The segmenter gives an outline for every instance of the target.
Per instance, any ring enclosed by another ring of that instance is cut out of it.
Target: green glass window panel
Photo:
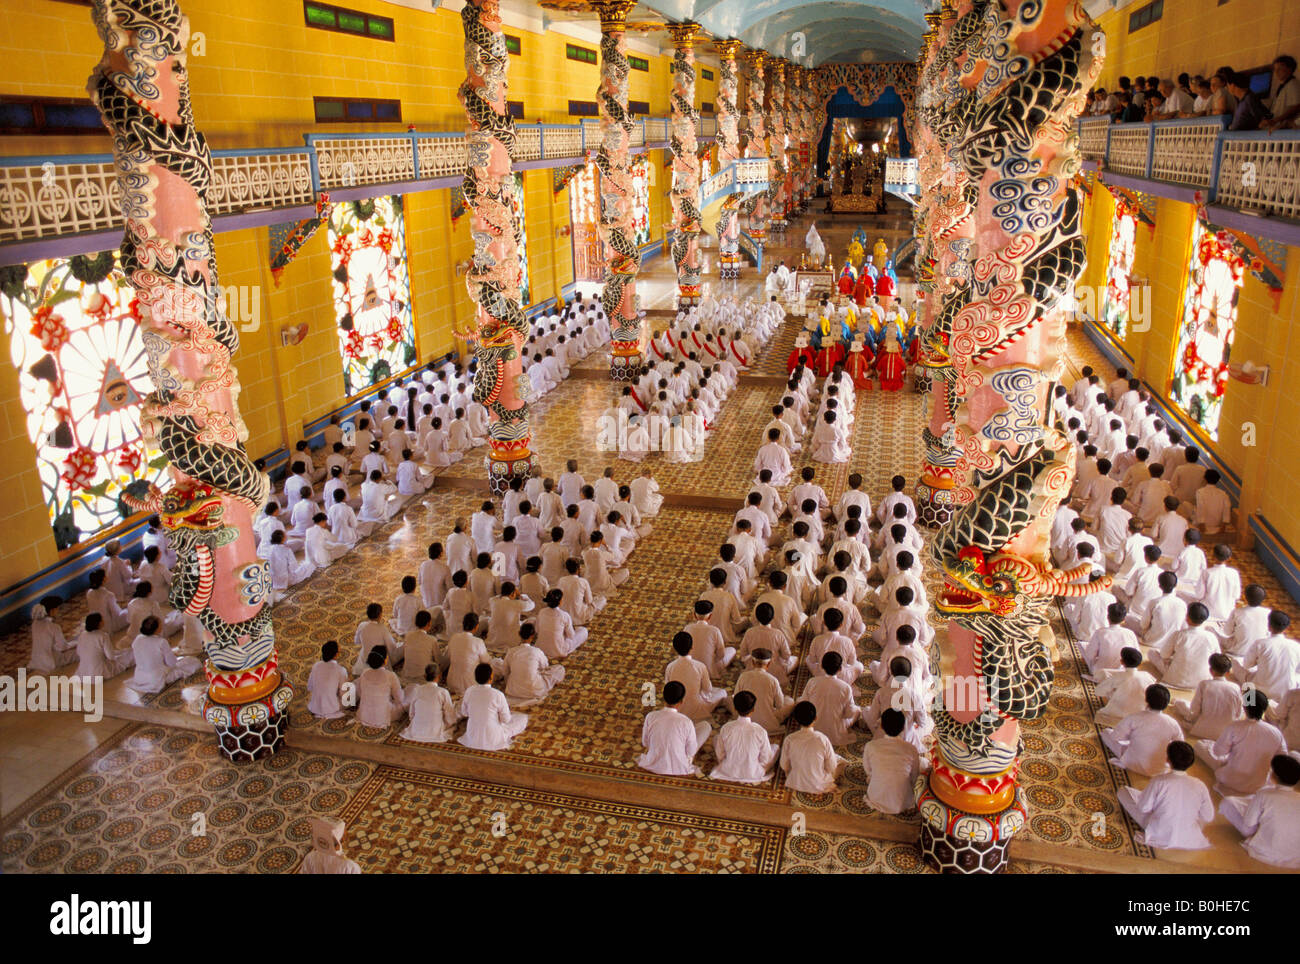
[[[337,26],[334,9],[308,4],[306,10],[307,21],[309,25],[333,28]]]
[[[359,33],[366,33],[366,23],[364,15],[348,11],[339,10],[338,14],[339,28],[350,32]]]
[[[373,36],[385,39],[393,39],[394,32],[392,21],[386,19],[374,18],[368,18],[369,33]]]

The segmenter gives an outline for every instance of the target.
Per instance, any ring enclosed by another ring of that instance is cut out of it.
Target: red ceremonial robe
[[[892,351],[884,349],[879,357],[878,369],[881,380],[881,388],[885,391],[898,391],[902,389],[904,377],[906,372],[906,364],[900,351]]]
[[[815,363],[815,351],[811,346],[807,346],[801,349],[797,348],[791,351],[788,357],[787,366],[787,372],[792,373],[801,361],[808,367],[812,367]]]
[[[824,378],[830,374],[836,362],[842,360],[844,352],[843,346],[838,343],[832,343],[824,339],[822,348],[816,352],[816,370],[818,377]]]
[[[854,301],[860,308],[866,306],[867,298],[873,295],[874,288],[871,276],[868,272],[863,271],[857,282],[853,293]]]
[[[844,369],[852,379],[856,389],[863,390],[869,390],[873,387],[871,367],[875,357],[869,348],[864,343],[862,352],[848,351]]]

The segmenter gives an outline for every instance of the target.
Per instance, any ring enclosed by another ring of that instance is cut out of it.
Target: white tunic
[[[1101,735],[1103,743],[1115,754],[1122,768],[1147,776],[1154,776],[1166,770],[1168,743],[1182,739],[1182,731],[1174,717],[1152,709],[1144,709],[1125,718],[1113,729],[1103,731]]]
[[[512,712],[505,695],[488,684],[474,684],[467,689],[461,703],[460,714],[467,719],[466,733],[458,740],[463,745],[470,748],[491,751],[508,749],[513,739],[527,727],[528,715]]]
[[[1210,844],[1200,827],[1214,819],[1214,809],[1208,789],[1202,781],[1185,772],[1171,771],[1154,776],[1140,795],[1131,787],[1122,788],[1118,796],[1124,808],[1144,829],[1145,841],[1149,846],[1160,849],[1179,849],[1196,850],[1209,848]]]
[[[814,727],[805,727],[787,736],[783,743],[780,758],[780,766],[786,773],[786,784],[790,789],[815,795],[834,791],[836,774],[843,761],[837,756],[830,740]]]
[[[1175,705],[1174,713],[1188,725],[1187,733],[1190,738],[1217,740],[1227,725],[1241,718],[1243,714],[1243,702],[1240,687],[1235,683],[1224,678],[1208,678],[1199,683],[1190,704],[1180,701]]]
[[[867,802],[881,813],[898,814],[913,809],[915,802],[914,786],[920,771],[920,759],[916,746],[901,737],[882,734],[868,742],[863,752],[863,769],[869,780]]]
[[[1279,786],[1266,786],[1249,798],[1226,797],[1220,806],[1223,814],[1244,836],[1243,846],[1257,859],[1271,865],[1287,868],[1300,868],[1300,795],[1295,788]]]
[[[400,735],[403,739],[419,742],[442,743],[450,738],[455,729],[458,719],[450,694],[435,682],[427,682],[410,688],[406,700],[410,722]]]
[[[310,695],[308,709],[319,719],[334,719],[344,716],[341,700],[341,686],[348,678],[347,670],[335,660],[327,661],[319,660],[312,666],[307,683],[307,688]]]
[[[1107,702],[1097,713],[1095,718],[1098,725],[1105,727],[1114,727],[1130,715],[1141,712],[1145,707],[1145,690],[1156,682],[1154,676],[1137,668],[1126,668],[1107,677],[1096,688],[1097,697]]]
[[[692,775],[698,773],[693,760],[702,744],[707,740],[710,728],[706,721],[696,723],[672,706],[648,712],[644,720],[641,741],[646,750],[638,759],[637,766],[652,772],[665,775]]]
[[[740,717],[723,725],[714,741],[714,752],[719,761],[710,774],[710,778],[746,784],[757,784],[771,779],[773,765],[776,758],[776,746],[770,742],[767,730],[761,725],[750,718]]]

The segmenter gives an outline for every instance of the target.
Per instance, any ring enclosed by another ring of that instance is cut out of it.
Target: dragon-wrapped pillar
[[[600,85],[597,92],[602,140],[595,160],[600,173],[601,210],[600,227],[606,249],[607,267],[602,303],[611,327],[611,378],[619,381],[635,379],[644,354],[644,333],[636,302],[636,281],[641,259],[633,234],[633,192],[628,159],[633,122],[628,108],[628,78],[630,67],[626,54],[626,19],[636,0],[591,0],[591,5],[599,15],[602,35],[601,44]]]
[[[519,225],[511,207],[516,130],[507,107],[507,49],[497,0],[469,0],[462,9],[466,78],[458,92],[467,117],[467,162],[463,188],[475,249],[465,284],[477,307],[476,372],[473,397],[489,411],[488,479],[493,493],[504,494],[513,478],[533,474],[534,461],[530,448],[529,412],[522,363],[522,347],[529,333],[520,298]]]
[[[203,717],[216,729],[221,752],[233,761],[250,761],[274,754],[283,744],[293,690],[279,669],[270,609],[271,580],[267,565],[256,553],[251,521],[269,494],[269,481],[244,451],[248,433],[236,405],[241,386],[232,359],[239,342],[237,330],[219,306],[218,281],[206,195],[213,173],[208,143],[195,126],[185,65],[191,25],[174,0],[96,0],[92,16],[106,50],[87,87],[111,135],[126,228],[120,251],[122,270],[136,291],[143,319],[141,336],[154,388],[142,407],[142,432],[168,459],[171,484],[164,492],[155,487],[123,498],[131,507],[159,514],[178,558],[168,603],[199,620],[203,628],[208,688]]]
[[[741,156],[740,151],[737,103],[738,89],[737,56],[743,45],[737,40],[724,40],[715,44],[720,63],[717,96],[717,132],[718,170],[721,170]],[[739,194],[725,200],[718,222],[719,261],[720,277],[725,280],[738,279],[741,263],[739,248],[739,232],[740,220],[737,208]]]
[[[959,873],[994,873],[1005,868],[1010,841],[1027,819],[1027,805],[1016,780],[1023,744],[1019,724],[1045,713],[1054,678],[1049,607],[1056,596],[1081,596],[1110,584],[1108,578],[1088,584],[1088,569],[1056,572],[1049,559],[1051,521],[1074,476],[1074,448],[1051,420],[1050,391],[1062,374],[1065,324],[1059,305],[1083,268],[1078,195],[1070,183],[1080,164],[1074,121],[1101,66],[1093,54],[1096,31],[1077,0],[963,0],[948,18],[947,43],[970,51],[950,67],[962,92],[950,114],[958,132],[950,139],[930,124],[958,168],[977,187],[968,302],[951,316],[948,351],[954,385],[952,420],[956,451],[956,506],[951,519],[936,535],[930,549],[946,580],[934,604],[948,621],[945,664],[953,666],[936,717],[931,774],[919,799],[922,856],[936,869]]]
[[[671,148],[674,175],[671,192],[675,234],[671,249],[678,280],[678,307],[699,305],[701,291],[698,238],[701,229],[699,203],[701,172],[696,125],[698,114],[694,106],[696,83],[694,44],[701,25],[694,23],[669,25],[675,53],[672,66],[673,88],[671,95]]]
[[[771,87],[767,103],[769,124],[768,131],[768,153],[772,163],[772,178],[767,194],[767,201],[770,214],[770,228],[778,232],[785,231],[789,195],[788,168],[786,152],[787,120],[787,91],[785,80],[787,62],[779,59],[772,62],[770,73]]]
[[[764,67],[767,56],[761,51],[749,51],[747,58],[748,65],[746,98],[747,114],[747,137],[744,153],[745,157],[768,157],[764,113],[765,87]],[[768,204],[766,192],[753,195],[740,207],[748,220],[750,237],[761,246],[766,240],[768,221]]]

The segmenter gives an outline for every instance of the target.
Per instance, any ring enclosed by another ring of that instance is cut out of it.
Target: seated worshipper
[[[630,483],[632,502],[642,517],[650,518],[658,515],[664,500],[657,482],[653,477],[651,469],[644,469],[641,475]]]
[[[516,583],[506,580],[501,583],[501,592],[490,600],[489,607],[488,629],[484,643],[494,651],[503,652],[517,642],[519,629],[523,615],[533,611],[535,607],[533,601],[523,596]]]
[[[724,641],[730,648],[739,643],[741,636],[747,625],[747,621],[742,613],[734,595],[726,589],[727,571],[719,566],[709,571],[710,588],[701,594],[700,599],[709,601],[713,606],[711,621],[721,632]]]
[[[684,686],[684,696],[680,710],[694,721],[708,721],[716,707],[726,704],[727,698],[725,690],[712,686],[707,667],[692,655],[694,643],[690,633],[681,630],[673,637],[672,646],[678,656],[667,664],[665,671],[665,682],[675,680]]]
[[[588,640],[588,630],[584,627],[575,627],[571,617],[562,607],[563,593],[559,588],[549,590],[544,599],[545,606],[537,613],[535,620],[537,639],[536,647],[550,659],[561,659],[567,656]]]
[[[1152,650],[1148,655],[1149,660],[1166,686],[1183,689],[1194,689],[1201,681],[1209,678],[1208,661],[1211,655],[1220,653],[1219,640],[1204,624],[1208,618],[1208,609],[1203,603],[1195,602],[1186,608],[1189,628],[1178,631],[1170,639],[1168,650],[1164,652]]]
[[[134,653],[129,647],[121,650],[114,648],[110,635],[104,628],[104,620],[98,612],[90,612],[85,617],[82,630],[73,641],[78,659],[78,664],[73,676],[84,678],[101,677],[106,680],[119,674],[134,664]]]
[[[394,654],[400,659],[403,649],[395,640],[387,624],[380,621],[382,617],[382,606],[377,603],[369,603],[366,609],[366,618],[360,622],[354,636],[354,643],[359,649],[352,671],[354,675],[359,675],[365,667],[370,650],[377,645],[383,645],[387,653]]]
[[[119,604],[115,595],[105,585],[106,574],[104,569],[94,569],[88,575],[89,587],[85,595],[88,612],[97,614],[101,617],[106,632],[115,633],[127,628],[130,622],[125,611]]]
[[[769,669],[772,653],[765,648],[757,648],[750,655],[750,668],[741,672],[735,686],[736,694],[747,690],[756,700],[753,719],[767,730],[768,734],[779,735],[785,731],[785,722],[794,704],[794,700],[784,694],[781,684]]]
[[[1270,611],[1267,621],[1268,635],[1251,643],[1241,660],[1238,678],[1267,693],[1283,694],[1300,684],[1300,644],[1283,634],[1290,625],[1290,616],[1282,610],[1275,609]]]
[[[127,638],[133,640],[140,632],[140,628],[146,617],[153,616],[159,619],[159,634],[165,637],[173,635],[181,629],[183,617],[181,613],[171,610],[165,611],[158,599],[166,597],[161,593],[155,593],[153,585],[150,581],[146,580],[136,584],[133,591],[133,597],[127,605],[126,610],[128,619]]]
[[[1063,607],[1067,621],[1072,625],[1077,639],[1086,643],[1098,630],[1108,625],[1108,614],[1109,606],[1117,602],[1117,596],[1108,590],[1097,587],[1096,591],[1080,598],[1066,600]],[[1099,583],[1103,577],[1102,573],[1095,570],[1088,577],[1089,584]]]
[[[582,551],[582,564],[593,593],[598,598],[608,599],[613,593],[614,589],[623,584],[630,577],[630,572],[624,568],[609,568],[610,555],[603,543],[603,534],[598,530],[590,532],[590,547]]]
[[[1182,723],[1188,737],[1216,741],[1227,725],[1240,719],[1243,714],[1243,700],[1240,686],[1226,678],[1231,666],[1230,658],[1218,651],[1208,657],[1209,677],[1198,683],[1192,701],[1178,700],[1170,711]]]
[[[840,653],[832,650],[822,656],[820,666],[825,675],[811,678],[804,687],[803,699],[812,702],[817,708],[817,728],[826,735],[833,745],[838,746],[853,742],[856,737],[850,730],[861,719],[861,709],[855,704],[852,686],[839,676],[843,661]]]
[[[401,460],[396,469],[396,484],[398,493],[403,496],[411,496],[420,494],[426,491],[433,485],[434,479],[432,475],[423,472],[414,460],[412,450],[404,447],[401,451]]]
[[[31,612],[31,650],[27,668],[31,672],[51,674],[60,666],[71,664],[76,658],[76,647],[67,641],[61,628],[49,615],[61,603],[58,597],[50,596],[33,606]]]
[[[203,667],[199,660],[191,656],[178,657],[162,635],[158,635],[161,625],[158,618],[152,615],[145,618],[137,635],[131,645],[135,666],[133,678],[128,684],[132,689],[145,694],[157,693],[173,682],[186,678],[198,672]]]
[[[837,755],[831,742],[816,726],[818,711],[812,702],[805,700],[796,704],[791,712],[791,717],[799,728],[784,739],[780,756],[780,767],[786,774],[786,786],[795,791],[812,794],[831,793],[835,788],[837,779],[848,762]]]
[[[440,671],[435,661],[423,666],[422,675],[423,683],[409,687],[405,699],[405,703],[410,723],[400,734],[401,738],[409,741],[427,743],[446,743],[454,733],[459,718],[450,694],[439,685]]]
[[[486,663],[479,663],[473,670],[474,684],[468,687],[460,702],[459,715],[467,720],[466,731],[457,741],[464,746],[485,751],[508,750],[514,738],[526,728],[528,721],[526,714],[512,712],[506,696],[499,690],[492,687],[493,667]]]
[[[119,602],[125,602],[131,595],[134,580],[129,564],[121,555],[121,542],[114,538],[104,545],[104,554],[105,588],[112,592]]]
[[[519,581],[519,590],[522,596],[530,600],[535,608],[542,605],[546,594],[551,587],[549,581],[541,574],[542,562],[541,556],[529,556],[525,563],[525,570]],[[558,545],[558,543],[553,543],[549,545]]]
[[[441,542],[432,542],[427,549],[428,559],[422,562],[418,571],[418,582],[423,606],[428,609],[442,606],[447,592],[451,586],[451,570],[444,558],[444,548]]]
[[[446,646],[448,665],[446,680],[447,687],[454,697],[461,695],[475,682],[474,672],[477,665],[493,663],[481,638],[476,634],[479,627],[479,619],[476,613],[470,612],[465,614],[461,623],[461,630],[451,635]]]
[[[362,725],[375,728],[386,728],[399,720],[405,711],[400,683],[396,674],[386,667],[388,655],[386,647],[379,645],[371,649],[366,659],[367,669],[359,675],[356,685],[357,701],[356,719]]]
[[[1150,608],[1163,593],[1159,585],[1159,577],[1163,571],[1158,564],[1162,552],[1157,545],[1147,545],[1143,551],[1144,564],[1133,571],[1122,593],[1117,593],[1129,608],[1128,623],[1134,627],[1140,627],[1146,618]]]
[[[678,708],[686,698],[686,688],[679,682],[670,679],[663,687],[664,708],[650,711],[644,719],[641,742],[646,751],[636,761],[640,768],[662,775],[703,776],[702,772],[694,763],[694,758],[710,737],[712,730],[707,720],[694,721]]]
[[[876,518],[883,525],[888,521],[894,518],[893,507],[897,504],[903,504],[907,510],[906,518],[909,525],[914,525],[917,517],[913,500],[904,491],[906,484],[906,478],[901,475],[896,475],[891,478],[891,492],[882,499],[876,510]]]
[[[1204,581],[1208,568],[1206,555],[1199,545],[1201,537],[1196,529],[1187,529],[1183,536],[1184,546],[1175,559],[1174,570],[1179,579],[1178,594],[1188,601],[1204,599],[1205,593]]]
[[[738,717],[723,725],[714,740],[714,752],[718,762],[709,775],[713,779],[746,784],[764,783],[772,778],[777,754],[776,744],[770,741],[767,730],[752,718],[756,704],[755,695],[748,691],[738,691],[732,701]]]
[[[879,660],[872,661],[867,668],[879,686],[887,686],[890,678],[889,668],[895,658],[901,656],[907,659],[912,666],[918,669],[921,680],[928,679],[931,674],[928,655],[918,641],[915,627],[906,623],[896,626],[894,637],[883,649]]]
[[[420,683],[425,679],[424,668],[432,662],[445,667],[446,659],[440,656],[437,638],[432,634],[432,630],[445,631],[445,624],[442,610],[435,607],[435,612],[438,617],[438,625],[434,626],[434,613],[421,609],[415,615],[412,629],[405,634],[403,641],[403,669],[400,675],[405,682]]]
[[[314,512],[312,525],[305,535],[304,548],[304,559],[312,564],[314,570],[326,568],[349,551],[350,546],[337,542],[332,536],[329,526],[329,517],[325,512]]]
[[[359,522],[382,524],[390,521],[400,504],[395,484],[385,480],[379,469],[370,471],[367,481],[361,484],[361,510],[358,518]]]
[[[337,641],[329,640],[321,646],[321,658],[312,666],[307,683],[309,698],[308,709],[317,719],[337,719],[344,717],[343,701],[344,697],[343,688],[348,679],[347,670],[338,663],[336,658],[339,650]]]
[[[496,527],[495,504],[488,500],[483,502],[479,510],[473,513],[470,520],[471,532],[477,553],[485,552],[490,553],[495,546],[496,538]]]
[[[465,615],[474,611],[473,593],[467,588],[468,574],[464,569],[457,569],[452,576],[452,587],[448,590],[443,607],[446,625],[449,632],[462,624]]]
[[[475,559],[475,567],[469,574],[468,586],[474,599],[474,610],[483,620],[490,614],[491,599],[500,593],[501,579],[494,570],[492,558],[488,552],[479,552]]]
[[[299,874],[308,874],[357,875],[361,873],[359,865],[345,856],[342,850],[342,841],[345,829],[343,821],[330,817],[311,819],[311,836],[313,848],[304,859]]]
[[[777,486],[783,486],[788,483],[792,470],[788,451],[780,443],[781,431],[773,427],[767,431],[767,442],[759,448],[754,461],[755,477],[766,468],[772,472],[772,483]]]
[[[694,604],[695,620],[685,626],[684,630],[690,634],[694,642],[692,656],[705,665],[709,672],[711,679],[722,675],[737,653],[735,648],[726,646],[721,630],[711,622],[714,606],[709,600],[699,599]]]
[[[512,708],[525,708],[540,703],[565,676],[565,667],[551,665],[546,655],[536,644],[536,633],[533,624],[525,624],[517,631],[520,642],[507,651],[504,661],[503,675],[506,681],[505,694]]]
[[[1216,469],[1207,469],[1204,476],[1204,483],[1195,491],[1194,506],[1190,511],[1191,522],[1207,535],[1217,534],[1232,524],[1232,509],[1231,500],[1227,492],[1219,486],[1221,475]]]
[[[1244,717],[1227,724],[1217,740],[1200,740],[1196,745],[1196,755],[1213,770],[1216,781],[1213,788],[1223,796],[1254,794],[1266,783],[1273,755],[1288,753],[1285,740],[1279,728],[1263,719],[1271,701],[1262,690],[1247,691],[1244,703]]]
[[[1208,790],[1203,782],[1186,772],[1196,760],[1192,745],[1176,739],[1167,745],[1165,756],[1170,769],[1155,774],[1141,793],[1130,786],[1119,789],[1119,799],[1126,812],[1143,828],[1143,840],[1148,846],[1158,849],[1200,850],[1210,848],[1210,843],[1200,828],[1214,819],[1214,807]]]
[[[277,601],[282,598],[285,591],[308,578],[315,570],[315,565],[309,560],[299,561],[293,551],[284,544],[285,534],[283,530],[277,530],[271,533],[271,540],[267,552],[267,561],[270,575],[273,601]]]
[[[1145,693],[1146,708],[1125,718],[1115,728],[1103,730],[1100,735],[1103,745],[1115,755],[1110,762],[1114,765],[1145,776],[1154,776],[1164,771],[1166,764],[1165,750],[1169,743],[1182,738],[1182,732],[1175,718],[1164,713],[1170,702],[1169,689],[1158,683],[1148,687]]]
[[[1242,585],[1239,571],[1228,562],[1232,557],[1232,550],[1228,545],[1221,543],[1213,546],[1212,553],[1214,564],[1207,569],[1203,578],[1204,595],[1202,599],[1209,611],[1209,627],[1217,630],[1230,618],[1242,594]]]
[[[752,668],[757,651],[762,649],[768,652],[771,661],[770,672],[784,686],[789,685],[790,675],[796,664],[796,658],[791,654],[790,637],[787,632],[791,627],[789,622],[778,622],[776,603],[788,604],[787,617],[796,613],[789,597],[777,590],[765,594],[755,607],[754,614],[755,624],[746,631],[737,653],[743,663]],[[796,636],[799,630],[796,623],[793,628]]]
[[[1188,628],[1188,607],[1186,602],[1176,594],[1177,578],[1176,573],[1165,571],[1156,579],[1162,595],[1152,603],[1139,628],[1143,643],[1164,659],[1168,657],[1171,644],[1175,635]]]
[[[1113,603],[1106,607],[1106,625],[1096,631],[1083,647],[1083,661],[1088,665],[1088,676],[1094,679],[1107,679],[1124,665],[1120,654],[1129,647],[1139,651],[1137,634],[1125,625],[1128,610],[1124,603]]]
[[[1300,796],[1295,789],[1300,783],[1300,762],[1292,756],[1277,754],[1270,762],[1274,783],[1263,787],[1249,797],[1225,797],[1220,805],[1220,812],[1245,837],[1241,845],[1256,859],[1274,866],[1293,869],[1300,868]]]
[[[815,636],[811,642],[805,664],[815,677],[823,663],[823,656],[833,651],[840,656],[841,664],[837,672],[841,680],[850,685],[864,672],[864,665],[858,660],[856,648],[853,639],[842,633],[843,614],[840,609],[828,609],[824,615],[824,623],[825,631]]]
[[[841,463],[848,462],[851,456],[851,452],[846,433],[841,425],[837,423],[835,411],[826,411],[814,432],[811,443],[811,457],[816,461],[830,463]]]
[[[359,539],[371,533],[374,527],[374,523],[360,523],[353,508],[348,502],[346,490],[335,490],[332,495],[333,502],[328,508],[326,513],[330,526],[331,537],[336,544],[349,548],[355,546]]]
[[[893,814],[905,813],[915,808],[915,784],[922,770],[921,759],[916,747],[902,736],[907,721],[903,711],[891,708],[883,711],[880,720],[880,735],[872,738],[863,749],[863,768],[868,781],[867,802],[879,812]]]
[[[1143,660],[1142,651],[1135,646],[1126,646],[1120,652],[1119,661],[1122,668],[1112,672],[1096,686],[1096,696],[1106,704],[1097,712],[1095,719],[1098,725],[1105,727],[1116,727],[1125,718],[1132,714],[1141,712],[1145,705],[1145,691],[1157,682],[1152,675],[1139,669]]]
[[[575,627],[584,626],[606,605],[606,599],[595,595],[588,580],[581,573],[581,564],[578,559],[565,559],[564,566],[565,575],[561,576],[553,588],[558,589],[562,594],[560,608],[568,613]]]
[[[914,558],[910,552],[903,551],[894,556],[898,571],[887,579],[875,593],[875,606],[883,614],[894,599],[897,589],[906,586],[912,590],[914,599],[919,606],[928,609],[928,597],[925,589],[914,569]]]

